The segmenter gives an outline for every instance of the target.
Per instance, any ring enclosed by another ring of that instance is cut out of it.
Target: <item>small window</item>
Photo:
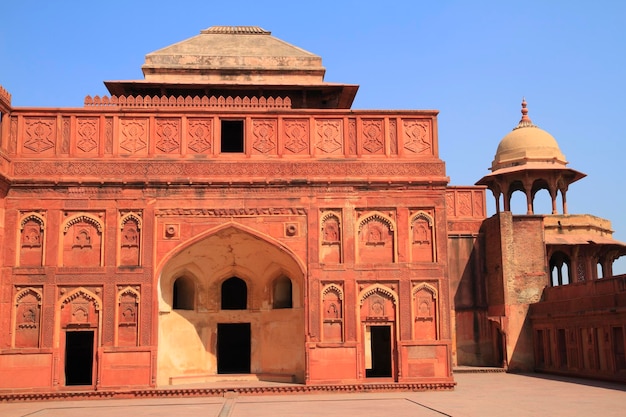
[[[223,282],[221,289],[221,310],[243,310],[247,309],[247,286],[244,280],[237,277],[232,277]]]
[[[180,277],[175,280],[173,288],[173,309],[188,310],[194,310],[195,287],[194,283],[192,279],[188,277]]]
[[[293,308],[292,295],[292,283],[290,279],[286,277],[282,277],[274,281],[273,294],[273,308],[278,309]]]
[[[221,153],[244,153],[244,120],[221,120]]]

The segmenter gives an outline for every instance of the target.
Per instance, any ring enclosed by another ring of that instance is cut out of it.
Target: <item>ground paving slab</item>
[[[382,416],[411,417],[451,416],[460,417],[523,416],[614,417],[626,415],[626,385],[537,374],[478,373],[474,374],[460,373],[454,375],[458,386],[452,391],[402,392],[335,394],[240,395],[229,393],[222,397],[166,398],[20,402],[0,404],[0,417],[51,417],[55,416],[74,417],[98,417],[122,415],[137,417],[181,416],[238,417],[288,417],[341,416],[378,417]]]

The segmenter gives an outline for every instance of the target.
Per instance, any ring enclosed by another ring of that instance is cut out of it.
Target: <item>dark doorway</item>
[[[382,326],[371,326],[369,327],[371,334],[371,357],[372,361],[371,365],[371,369],[366,369],[366,377],[392,377],[392,360],[391,337],[391,326],[384,325]]]
[[[221,289],[221,309],[226,310],[245,310],[247,307],[247,286],[244,280],[237,277],[232,277],[223,282]]]
[[[224,323],[218,324],[217,347],[217,360],[218,374],[243,374],[250,373],[251,339],[250,323]]]
[[[93,377],[92,379],[93,365],[94,331],[66,331],[65,356],[65,383],[67,386],[74,385],[93,385]]]

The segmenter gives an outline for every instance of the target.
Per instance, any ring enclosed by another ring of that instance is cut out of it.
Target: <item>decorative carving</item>
[[[323,340],[327,342],[343,342],[343,292],[341,288],[333,283],[324,287],[322,291],[322,308],[323,330]]]
[[[99,220],[91,216],[82,214],[71,217],[65,222],[63,229],[64,234],[63,243],[63,266],[79,266],[86,267],[101,266],[102,235],[103,225]]]
[[[358,234],[359,232],[359,261],[371,263],[386,263],[395,261],[394,248],[394,230],[393,221],[380,213],[372,213],[359,221]]]
[[[438,338],[437,329],[437,290],[429,284],[423,283],[413,287],[414,313],[414,339],[423,340],[435,340]]]
[[[283,129],[286,139],[284,148],[295,154],[298,154],[309,148],[309,124],[307,119],[294,119],[292,120],[288,119],[284,120]]]
[[[147,126],[148,122],[147,119],[120,119],[121,133],[120,148],[131,153],[135,153],[146,148],[147,146]]]
[[[472,215],[471,192],[457,192],[457,201],[458,205],[457,210],[459,216],[467,217],[471,217]]]
[[[403,120],[404,134],[405,137],[404,144],[405,149],[415,153],[423,153],[431,150],[431,146],[429,128],[429,123],[423,121],[411,120]]]
[[[196,153],[203,153],[211,150],[212,130],[212,121],[209,119],[188,119],[188,148]]]
[[[276,136],[277,138],[276,129],[277,121],[273,119],[252,119],[252,132],[255,139],[252,145],[253,149],[261,153],[266,154],[272,151],[276,152]]]
[[[247,162],[243,164],[239,164],[220,162],[211,163],[211,175],[216,178],[223,178],[231,181],[235,178],[243,177],[247,180],[251,173],[262,174],[267,177],[285,175],[297,178],[320,176],[327,177],[330,171],[334,176],[344,182],[346,177],[365,176],[372,177],[383,176],[387,177],[392,176],[412,178],[424,176],[445,176],[445,165],[439,162],[407,163],[395,163],[383,162],[379,163],[339,164],[322,161],[311,162],[304,164],[300,162]],[[91,176],[99,178],[107,177],[118,181],[121,175],[126,178],[164,175],[181,176],[207,176],[207,164],[191,162],[182,162],[174,164],[168,162],[146,161],[126,162],[66,161],[57,160],[53,162],[41,161],[21,161],[17,160],[13,162],[15,175],[31,176],[35,175],[44,176]]]
[[[390,153],[393,155],[397,155],[398,153],[397,128],[397,123],[396,119],[389,119],[389,126],[390,148]]]
[[[42,295],[41,289],[29,287],[19,290],[15,296],[15,337],[13,346],[17,348],[35,348],[39,347],[40,335]]]
[[[326,153],[335,153],[343,148],[343,141],[341,127],[341,120],[317,120],[316,124],[318,139],[316,146],[317,148]]]
[[[373,154],[377,154],[384,153],[384,149],[383,126],[383,120],[363,120],[362,125],[363,145],[363,149]]]
[[[17,136],[18,124],[18,120],[17,116],[12,116],[11,119],[10,126],[9,151],[12,155],[13,154],[17,151]]]
[[[105,152],[109,154],[113,153],[113,121],[111,117],[107,117],[105,123]]]
[[[126,287],[118,291],[117,300],[118,298],[117,331],[117,346],[136,346],[138,342],[138,331],[139,309],[139,304],[140,296],[138,291],[130,287]]]
[[[356,121],[353,119],[349,119],[348,122],[348,128],[349,150],[349,154],[352,155],[356,155],[357,151],[357,142],[356,125]]]
[[[121,214],[120,225],[121,232],[120,239],[120,265],[131,266],[138,266],[140,263],[140,247],[141,214],[139,213],[129,212],[131,213]]]
[[[360,315],[362,321],[390,321],[395,320],[395,314],[397,303],[397,296],[388,288],[379,284],[375,284],[362,291],[359,297],[359,301],[361,306],[361,311]]]
[[[98,144],[99,118],[77,118],[77,132],[78,136],[77,141],[77,148],[83,152],[88,153],[94,150],[97,150]]]
[[[190,209],[177,208],[173,209],[159,209],[154,212],[157,217],[174,216],[179,217],[183,216],[204,217],[246,217],[269,216],[281,216],[302,215],[306,215],[306,209],[302,208],[286,207],[280,208],[237,208],[209,209],[204,208]]]
[[[411,243],[412,251],[412,262],[430,262],[434,261],[433,227],[434,223],[432,218],[427,212],[419,211],[413,216],[411,221],[412,239]]]
[[[30,212],[22,216],[20,223],[20,266],[41,266],[43,258],[43,248],[45,223],[42,213]]]
[[[84,107],[110,107],[114,106],[133,107],[187,107],[238,108],[242,109],[261,108],[291,109],[291,99],[288,97],[283,98],[279,97],[275,98],[271,97],[229,97],[185,96],[164,96],[160,97],[156,96],[152,97],[148,96],[106,96],[100,97],[96,95],[92,98],[91,96],[86,96],[84,102]]]
[[[62,134],[61,153],[66,154],[70,153],[69,152],[70,136],[70,130],[71,124],[70,117],[63,117],[62,120]]]
[[[24,122],[26,133],[24,143],[24,148],[28,149],[36,153],[41,153],[54,147],[55,143],[55,118],[25,118]]]
[[[156,119],[156,130],[158,138],[156,145],[157,149],[165,153],[170,153],[176,150],[180,150],[180,119]]]

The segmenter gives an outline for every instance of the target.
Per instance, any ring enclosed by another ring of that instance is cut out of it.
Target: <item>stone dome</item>
[[[504,168],[532,163],[534,165],[537,163],[549,165],[557,164],[563,166],[567,164],[565,157],[561,151],[555,138],[547,132],[534,125],[528,116],[528,112],[525,99],[522,103],[522,118],[517,126],[508,134],[503,138],[499,144],[491,169],[493,171]]]

